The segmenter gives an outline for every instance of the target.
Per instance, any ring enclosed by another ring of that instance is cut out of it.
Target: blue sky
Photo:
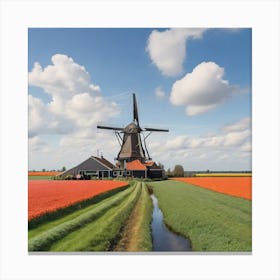
[[[148,142],[149,152],[155,161],[163,163],[166,168],[172,168],[178,163],[183,165],[186,170],[251,170],[251,29],[173,29],[163,28],[143,29],[139,28],[121,29],[88,28],[86,29],[54,28],[49,29],[33,28],[29,30],[28,58],[29,90],[29,169],[56,169],[66,165],[68,169],[100,150],[106,158],[112,161],[120,148],[112,132],[96,131],[96,123],[124,125],[131,121],[131,93],[136,92],[141,124],[169,128],[169,133],[151,134]]]

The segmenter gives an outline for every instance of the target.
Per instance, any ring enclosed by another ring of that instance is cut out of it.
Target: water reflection
[[[162,212],[158,206],[158,201],[156,197],[152,194],[151,196],[153,203],[154,208],[153,209],[153,213],[152,218],[153,216],[152,225],[153,247],[153,251],[191,251],[191,248],[189,240],[170,231],[165,225],[163,221],[163,216]]]

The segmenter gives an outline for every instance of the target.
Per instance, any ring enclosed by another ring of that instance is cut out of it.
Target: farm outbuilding
[[[138,160],[133,160],[135,161],[127,162],[125,168],[128,175],[129,173],[131,177],[144,178],[148,177],[147,176],[147,169],[145,165],[143,164]]]
[[[89,178],[93,176],[97,177],[98,178],[102,178],[113,177],[113,171],[114,165],[107,160],[102,156],[100,158],[98,157],[92,156],[80,164],[60,174],[59,173],[59,177],[66,178],[67,176],[71,176],[77,178]]]
[[[140,160],[133,160],[135,161],[127,162],[125,167],[127,174],[129,171],[129,173],[131,177],[144,178],[149,178],[153,179],[156,178],[160,178],[164,177],[164,170],[160,167],[154,162],[153,161],[145,162],[140,162]]]

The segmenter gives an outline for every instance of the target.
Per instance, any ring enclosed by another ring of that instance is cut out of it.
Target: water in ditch
[[[166,226],[163,221],[163,214],[158,205],[158,200],[152,193],[151,196],[153,203],[152,227],[153,247],[153,251],[159,251],[166,252],[173,251],[177,252],[186,251],[191,251],[191,245],[189,240],[169,230]]]

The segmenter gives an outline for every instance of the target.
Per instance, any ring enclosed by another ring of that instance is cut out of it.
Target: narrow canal
[[[153,247],[153,251],[162,251],[166,252],[171,251],[191,251],[191,245],[189,240],[169,230],[165,225],[163,221],[163,214],[159,207],[158,206],[158,201],[154,194],[151,194],[151,196],[153,203],[152,227]]]

